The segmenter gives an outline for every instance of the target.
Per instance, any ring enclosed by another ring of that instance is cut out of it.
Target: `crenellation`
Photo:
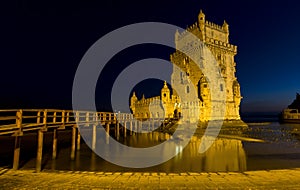
[[[238,52],[237,51],[237,46],[224,42],[216,40],[217,39],[207,38],[206,43],[207,41],[207,44],[211,45],[215,45],[222,49],[233,52],[234,53]]]

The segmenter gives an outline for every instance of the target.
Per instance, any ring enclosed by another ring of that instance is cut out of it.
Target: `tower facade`
[[[229,25],[225,22],[221,25],[215,24],[206,20],[205,15],[201,10],[198,16],[198,21],[189,27],[188,27],[187,31],[198,37],[211,52],[219,65],[221,71],[221,75],[224,79],[225,85],[220,87],[226,92],[226,105],[225,120],[240,120],[239,107],[240,109],[240,102],[242,98],[240,91],[240,86],[235,75],[236,64],[234,58],[237,53],[237,46],[230,44],[229,39]],[[214,118],[210,117],[212,103],[209,84],[206,78],[203,74],[201,70],[197,68],[195,63],[187,56],[179,51],[174,52],[170,57],[172,63],[180,68],[180,71],[174,67],[171,79],[173,84],[184,85],[194,85],[194,87],[197,91],[199,102],[200,115],[199,117],[200,121],[208,121]],[[181,32],[183,33],[176,32],[175,37],[175,41],[176,47],[183,45],[180,43],[187,43],[186,39],[184,39],[186,32]],[[180,72],[184,71],[187,77],[183,78]],[[203,57],[203,61],[207,61],[204,53],[202,53]],[[200,50],[192,50],[195,51],[202,51]]]
[[[239,110],[242,97],[240,91],[240,86],[235,74],[236,64],[234,58],[237,53],[237,46],[230,44],[229,39],[229,25],[224,21],[222,25],[218,25],[211,22],[207,21],[204,13],[200,11],[197,22],[187,28],[187,31],[198,37],[212,54],[216,60],[221,72],[221,75],[225,83],[220,87],[222,91],[226,91],[226,103],[225,120],[236,120],[240,121],[240,117]],[[160,99],[165,103],[170,103],[174,105],[169,107],[166,111],[169,117],[174,113],[173,116],[180,114],[188,114],[199,113],[199,116],[193,116],[204,122],[215,119],[210,117],[212,108],[212,104],[210,87],[207,79],[202,72],[190,58],[180,51],[176,50],[173,54],[170,55],[170,61],[174,64],[172,76],[171,77],[172,85],[179,85],[185,89],[185,93],[189,93],[192,84],[195,90],[197,90],[198,100],[191,105],[193,105],[192,109],[198,109],[200,112],[194,112],[190,109],[187,113],[180,106],[180,101],[176,94],[175,89],[172,96],[170,95],[170,91],[166,85],[166,83],[162,90]],[[175,36],[175,41],[176,49],[183,43],[187,43],[186,39],[184,39],[186,35],[186,31],[180,32],[176,31]],[[131,103],[133,114],[139,113],[140,107],[132,101]],[[206,61],[205,53],[201,52],[201,58]],[[191,49],[194,51],[204,51],[203,49]],[[138,103],[138,99],[131,99],[134,100]],[[189,43],[193,44],[193,42],[188,42]],[[192,45],[189,47],[193,48]]]
[[[163,87],[162,87],[160,96],[157,96],[149,98],[145,98],[143,94],[142,98],[139,101],[134,92],[133,94],[130,101],[130,107],[135,117],[136,118],[140,119],[157,118],[170,118],[179,117],[180,111],[179,107],[180,103],[179,97],[175,95],[171,95],[169,87],[168,88],[167,84],[165,80]]]

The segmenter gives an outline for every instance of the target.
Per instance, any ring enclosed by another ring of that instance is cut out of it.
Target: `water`
[[[280,124],[277,122],[261,122],[259,123],[250,123],[249,129],[242,134],[238,135],[226,135],[225,138],[221,134],[215,142],[205,153],[201,154],[198,151],[201,140],[201,136],[195,135],[187,146],[184,149],[180,144],[176,147],[177,155],[165,163],[151,167],[139,169],[126,168],[115,165],[104,160],[93,153],[88,146],[82,143],[81,150],[76,152],[76,160],[70,161],[70,146],[71,132],[59,131],[58,156],[56,160],[51,160],[51,132],[45,136],[45,140],[43,160],[43,168],[50,170],[94,171],[117,172],[133,171],[150,172],[199,172],[204,171],[208,172],[225,171],[238,171],[280,169],[300,167],[300,124]],[[130,146],[139,147],[146,147],[161,143],[169,137],[164,134],[155,132],[150,134],[135,134],[119,141]],[[35,143],[36,137],[31,134],[23,138],[23,147],[21,147],[21,161],[22,159],[21,169],[35,169],[35,155],[36,147]],[[8,150],[5,155],[2,148],[0,159],[0,164],[4,165],[9,164],[12,154]],[[10,140],[1,138],[0,141],[0,146],[8,147],[14,144]],[[262,139],[266,142],[253,142],[248,138]]]
[[[279,112],[244,112],[246,113],[242,113],[241,116],[242,117],[244,122],[248,123],[257,122],[278,122],[278,120]]]

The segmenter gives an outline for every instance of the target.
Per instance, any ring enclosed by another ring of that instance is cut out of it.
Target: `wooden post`
[[[110,137],[109,133],[110,129],[109,123],[106,123],[106,144],[109,144],[109,135]]]
[[[96,146],[96,137],[97,125],[95,124],[93,125],[92,134],[92,150],[95,150]]]
[[[132,129],[133,125],[132,121],[130,121],[130,135],[132,135],[132,133],[133,127]]]
[[[124,136],[125,138],[127,134],[125,133],[127,133],[126,124],[127,123],[125,119],[123,126],[124,124],[123,128],[124,126]]]
[[[135,120],[135,126],[134,124],[135,129],[135,133],[139,132],[138,131],[138,120]]]
[[[92,120],[93,126],[93,130],[92,145],[92,150],[95,150],[97,141],[97,130],[98,120],[98,116],[97,112],[96,112],[93,117],[93,122]]]
[[[74,125],[72,128],[72,138],[71,151],[71,155],[70,156],[71,160],[74,160],[75,159],[75,155],[76,143],[76,128]]]
[[[66,121],[68,124],[69,120],[70,112],[68,110],[66,118]]]
[[[53,139],[52,154],[52,159],[56,159],[57,155],[57,129],[55,128],[53,132]],[[54,112],[53,117],[53,121],[54,125],[56,122],[56,118],[57,114],[58,113]]]
[[[78,152],[80,149],[81,137],[80,132],[78,127],[77,130],[77,148]]]
[[[89,112],[87,112],[86,115],[86,124],[84,125],[89,126],[89,120],[90,120],[89,116]]]
[[[42,160],[43,144],[43,136],[44,132],[47,128],[47,110],[44,110],[43,115],[43,127],[39,130],[38,131],[38,141],[37,150],[36,167],[36,172],[40,172],[41,170]]]
[[[38,130],[38,140],[37,151],[36,166],[36,172],[40,172],[41,171],[42,159],[43,143],[43,132],[42,130]]]
[[[120,124],[118,120],[116,122],[116,137],[118,141],[119,139],[119,134],[120,132],[119,130],[120,126],[119,128]]]
[[[18,170],[19,166],[20,149],[20,144],[21,138],[20,136],[16,136],[15,139],[14,153],[13,164],[13,168],[14,170]]]
[[[44,124],[43,128],[46,129],[47,121],[47,110],[44,111],[43,120],[43,124]]]
[[[53,117],[53,123],[56,123],[56,114],[57,116],[56,112],[54,112]]]
[[[38,111],[37,116],[37,124],[39,124],[40,123],[41,113],[42,112]]]
[[[53,146],[52,155],[52,159],[56,159],[57,155],[57,129],[55,128],[53,132]]]
[[[95,153],[93,151],[91,154],[91,161],[90,170],[92,171],[96,170],[97,162],[96,164],[96,159],[97,157]]]
[[[75,120],[76,121],[77,129],[77,150],[80,150],[80,143],[81,139],[79,127],[80,127],[79,124],[79,113],[77,110]]]
[[[115,131],[115,137],[117,137],[117,129],[118,121],[116,117],[116,113],[113,113],[113,121],[111,122],[115,122],[114,133]]]
[[[15,139],[14,152],[13,165],[13,169],[16,170],[19,168],[20,149],[21,136],[19,135],[22,135],[22,120],[23,110],[19,110],[18,112],[17,110],[16,117],[16,124],[18,128],[19,129],[17,134],[16,135]]]

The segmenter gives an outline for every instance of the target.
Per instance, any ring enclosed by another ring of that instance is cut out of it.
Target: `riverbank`
[[[273,170],[249,171],[241,173],[237,172],[221,172],[213,173],[209,172],[193,173],[156,173],[158,172],[150,173],[130,172],[122,173],[118,172],[114,173],[110,172],[101,172],[57,171],[45,171],[38,173],[34,172],[34,170],[15,170],[0,168],[0,189],[86,189],[284,189],[300,189],[300,168],[280,170]]]

